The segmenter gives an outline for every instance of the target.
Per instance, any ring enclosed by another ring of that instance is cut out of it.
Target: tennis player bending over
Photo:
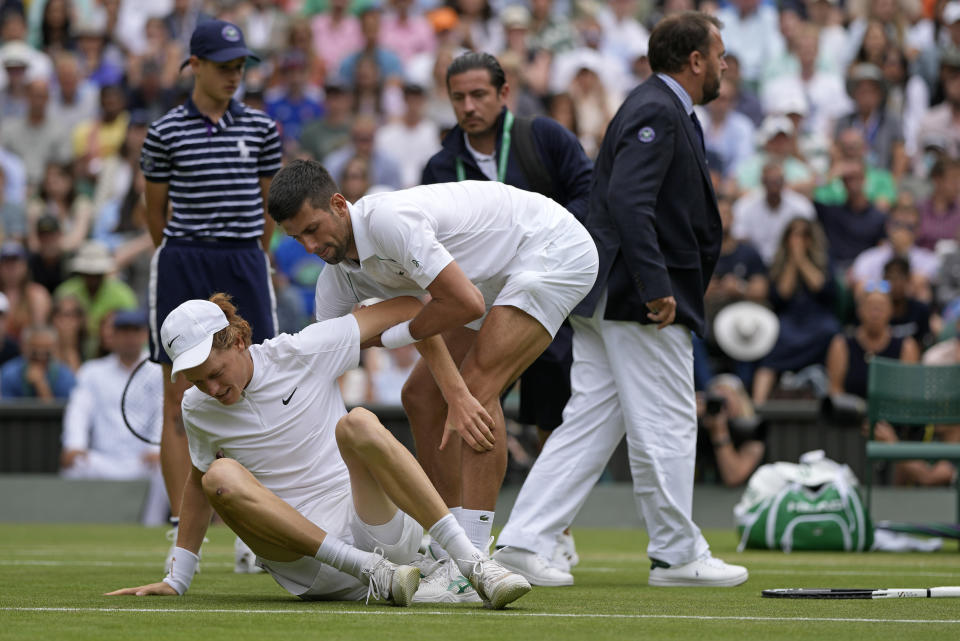
[[[214,509],[258,557],[257,561],[284,589],[304,599],[345,600],[388,598],[398,605],[411,604],[420,580],[420,569],[407,564],[415,559],[424,527],[445,548],[488,607],[501,608],[531,590],[528,582],[482,554],[470,541],[411,454],[386,429],[370,411],[357,408],[347,414],[336,379],[358,362],[361,345],[376,344],[382,331],[413,318],[423,306],[415,297],[398,297],[339,318],[313,324],[295,335],[283,334],[260,345],[250,345],[251,330],[224,293],[208,300],[187,300],[168,315],[161,328],[162,341],[172,361],[172,376],[181,371],[193,387],[183,396],[182,411],[193,466],[184,491],[176,553],[170,573],[162,582],[114,591],[108,594],[165,595],[183,594],[191,583],[198,561],[197,555]]]

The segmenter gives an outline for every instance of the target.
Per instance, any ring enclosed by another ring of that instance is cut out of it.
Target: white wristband
[[[384,347],[393,349],[417,342],[410,333],[409,327],[411,322],[409,320],[405,322],[389,328],[381,334],[381,342]]]
[[[162,581],[166,583],[175,589],[180,596],[186,592],[190,585],[199,563],[199,556],[184,548],[176,547],[170,572]]]

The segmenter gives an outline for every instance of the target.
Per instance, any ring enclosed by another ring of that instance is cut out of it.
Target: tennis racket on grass
[[[163,417],[163,393],[162,366],[145,358],[133,370],[124,388],[121,399],[121,413],[126,426],[134,436],[145,442],[155,445],[160,445]]]
[[[896,598],[925,598],[960,597],[960,586],[902,589],[855,589],[833,588],[802,588],[768,589],[762,591],[762,596],[769,598],[818,599],[873,599]]]

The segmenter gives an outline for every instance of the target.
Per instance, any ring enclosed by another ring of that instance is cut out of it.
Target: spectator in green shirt
[[[137,296],[128,285],[111,275],[115,268],[114,260],[106,246],[98,241],[87,241],[79,249],[72,262],[71,271],[74,275],[58,286],[54,292],[55,299],[70,295],[75,296],[86,312],[88,327],[87,342],[84,346],[84,356],[88,359],[96,355],[98,347],[100,322],[107,313],[120,309],[137,309]]]
[[[866,158],[866,144],[861,131],[855,128],[848,128],[841,131],[838,135],[830,168],[824,183],[814,190],[814,200],[825,205],[843,205],[847,200],[847,193],[841,178],[849,164]],[[887,212],[896,201],[897,187],[891,171],[868,165],[866,166],[864,190],[868,200],[878,211]]]

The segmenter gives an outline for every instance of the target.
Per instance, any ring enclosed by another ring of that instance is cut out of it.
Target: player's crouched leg
[[[214,461],[203,475],[202,484],[204,492],[210,503],[219,514],[238,512],[245,500],[245,490],[251,483],[258,483],[249,471],[236,461],[228,458],[221,458]]]

